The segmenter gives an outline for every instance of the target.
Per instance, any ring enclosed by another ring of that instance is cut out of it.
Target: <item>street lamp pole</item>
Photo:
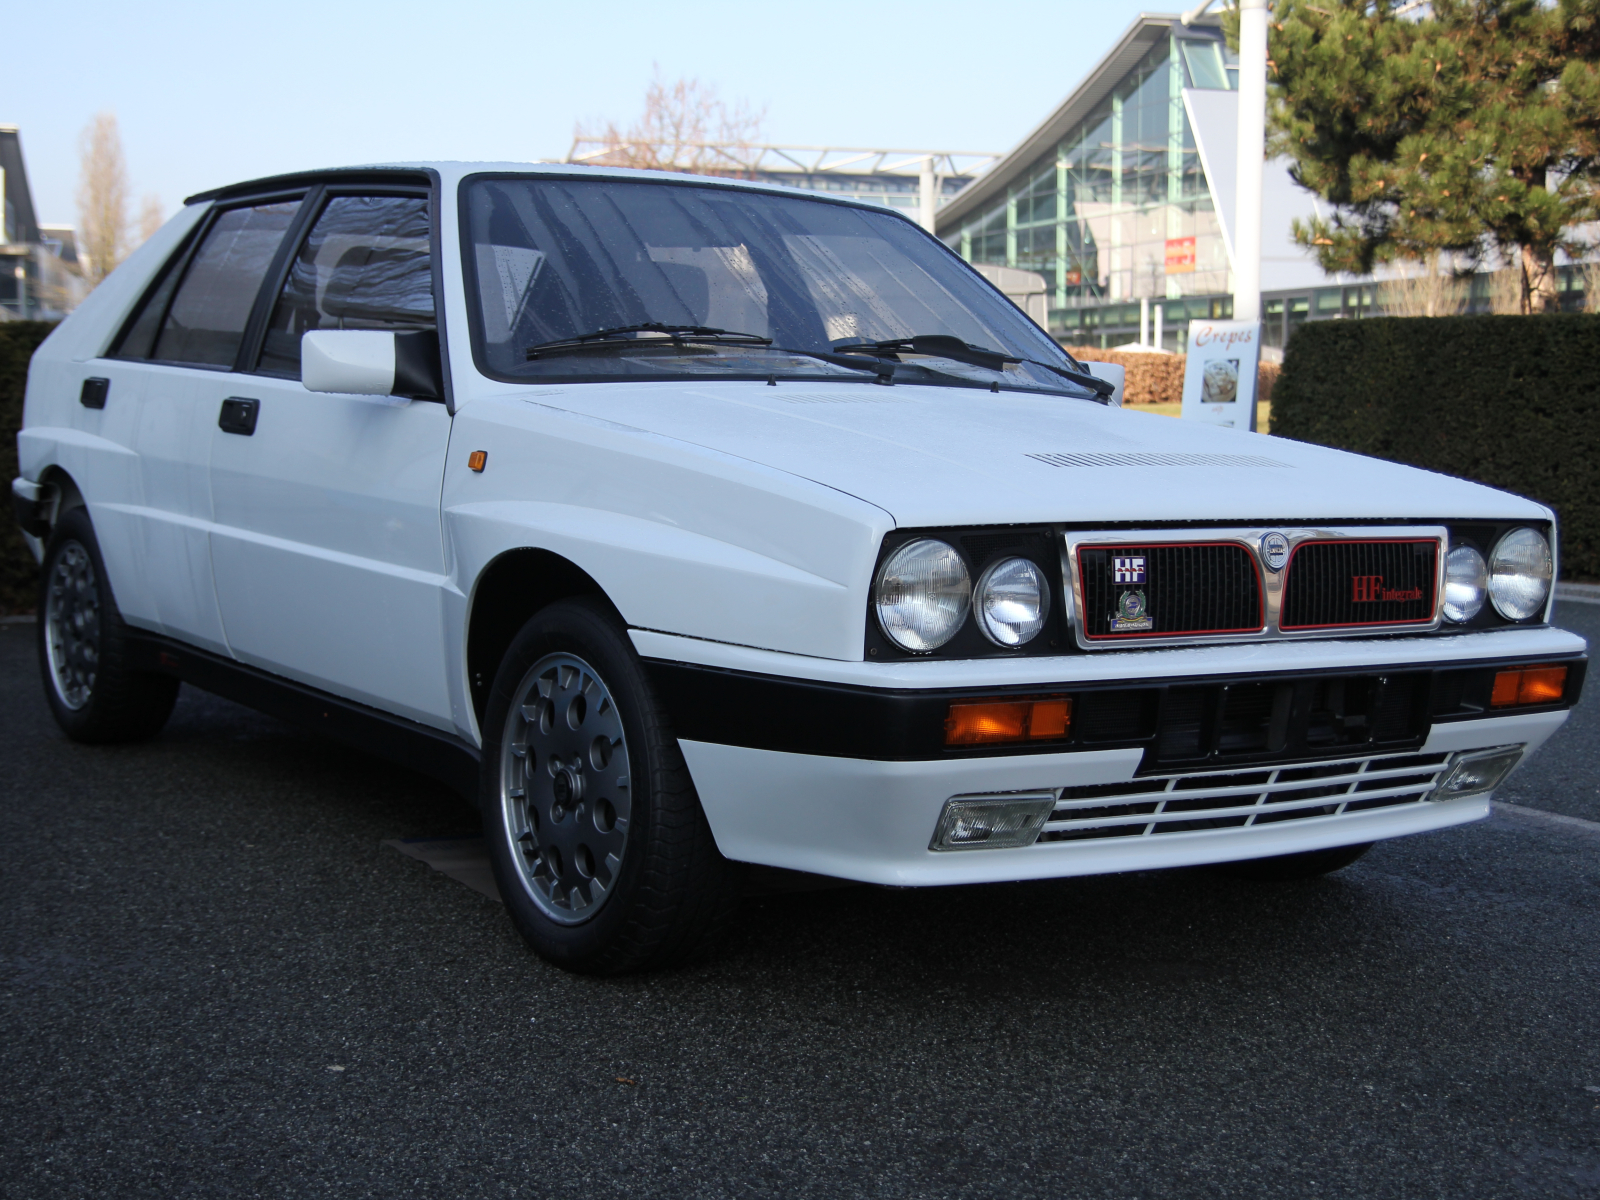
[[[1267,48],[1267,0],[1239,0],[1240,19],[1235,231],[1234,235],[1235,281],[1233,319],[1259,322],[1261,313],[1262,192],[1264,172]]]

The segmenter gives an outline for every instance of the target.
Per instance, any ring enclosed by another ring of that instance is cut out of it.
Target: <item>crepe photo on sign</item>
[[[1238,392],[1240,359],[1215,359],[1205,364],[1202,385],[1202,404],[1233,404],[1237,398]]]

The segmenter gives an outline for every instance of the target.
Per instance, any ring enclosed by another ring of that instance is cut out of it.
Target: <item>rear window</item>
[[[266,273],[299,207],[298,199],[224,210],[215,217],[181,277],[173,268],[145,302],[118,348],[119,357],[150,358],[179,363],[229,368],[235,364],[246,325]]]

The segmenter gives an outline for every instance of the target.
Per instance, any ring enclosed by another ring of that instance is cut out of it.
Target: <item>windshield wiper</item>
[[[973,345],[951,335],[932,334],[885,340],[852,342],[834,345],[835,353],[885,354],[905,351],[939,357],[998,371],[1008,364],[1026,363],[1041,367],[1090,389],[1102,400],[1108,400],[1115,390],[1114,385],[1093,375],[1035,359],[1013,356],[1000,351]]]
[[[752,345],[770,345],[773,339],[759,335],[703,326],[645,322],[636,324],[605,328],[588,333],[536,344],[525,349],[526,358],[531,361],[546,353],[614,346],[642,346],[694,342],[723,342]],[[637,333],[661,334],[660,338],[644,339],[628,336]]]

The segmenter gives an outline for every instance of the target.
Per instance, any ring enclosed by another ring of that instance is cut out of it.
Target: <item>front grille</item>
[[[1288,566],[1279,628],[1290,630],[1429,623],[1434,615],[1439,544],[1434,538],[1417,540],[1329,541],[1304,542],[1295,549]]]
[[[1262,630],[1264,619],[1260,581],[1254,560],[1247,549],[1238,543],[1167,544],[1080,546],[1077,555],[1083,601],[1083,632],[1086,639],[1103,641],[1193,635],[1252,633]]]
[[[1448,754],[1410,755],[1350,759],[1249,772],[1202,773],[1140,779],[1121,783],[1064,788],[1037,842],[1047,843],[1168,834],[1220,828],[1242,828],[1317,817],[1331,817],[1422,802],[1433,789],[1449,758]]]

